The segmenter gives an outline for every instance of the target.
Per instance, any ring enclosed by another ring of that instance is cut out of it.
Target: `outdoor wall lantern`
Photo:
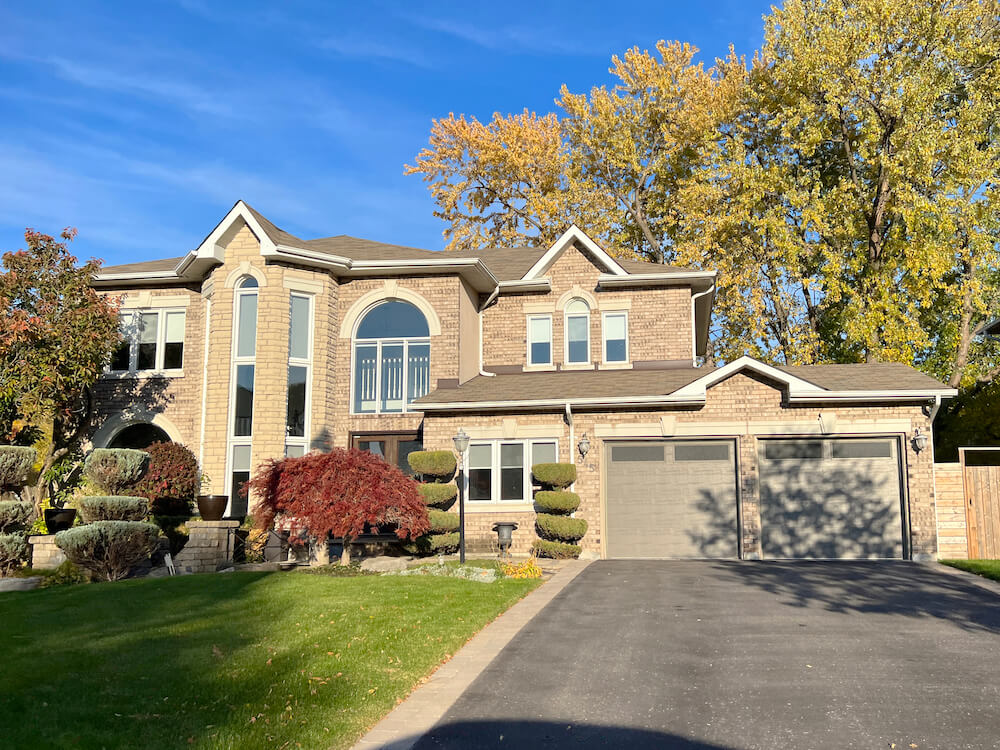
[[[590,449],[591,446],[586,431],[579,442],[577,447],[581,457],[581,460],[585,459],[586,456]]]
[[[928,443],[928,437],[922,433],[919,427],[917,427],[911,440],[913,448],[916,453],[919,453],[927,447]]]
[[[514,522],[498,522],[494,524],[493,529],[498,535],[498,541],[501,557],[509,556],[509,550],[512,544],[512,532],[518,528],[518,524]]]
[[[464,456],[469,446],[470,437],[461,427],[457,434],[453,437],[453,441],[455,449],[458,454],[458,474],[457,481],[459,500],[459,545],[460,563],[465,564],[465,534],[464,511]]]

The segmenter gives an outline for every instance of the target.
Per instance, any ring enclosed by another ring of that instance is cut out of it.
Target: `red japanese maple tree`
[[[253,517],[259,528],[267,529],[277,520],[287,524],[294,536],[324,540],[330,536],[343,540],[342,564],[350,563],[350,543],[365,532],[377,529],[394,532],[399,539],[414,539],[430,530],[427,509],[418,492],[416,482],[397,468],[365,450],[335,448],[328,452],[270,461],[243,488],[258,495]]]

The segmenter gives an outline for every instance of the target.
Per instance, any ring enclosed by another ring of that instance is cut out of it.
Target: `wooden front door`
[[[1000,450],[989,450],[962,448],[960,453],[966,502],[966,516],[969,559],[1000,559]]]
[[[396,433],[352,433],[351,438],[352,447],[368,451],[380,456],[388,463],[396,466],[405,473],[409,475],[413,474],[408,461],[408,457],[411,452],[422,450],[422,439],[419,433],[409,432],[400,432]]]

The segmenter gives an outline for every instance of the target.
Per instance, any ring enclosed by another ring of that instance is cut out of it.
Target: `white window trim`
[[[526,364],[528,368],[536,367],[540,368],[553,366],[553,351],[554,347],[553,342],[553,327],[551,314],[529,314],[526,318]],[[531,350],[531,324],[533,320],[544,320],[549,321],[549,357],[547,362],[533,362]]]
[[[185,307],[151,307],[147,308],[132,308],[119,312],[119,318],[124,322],[125,317],[131,319],[129,326],[132,330],[123,337],[129,342],[129,365],[127,370],[112,370],[110,360],[105,370],[105,375],[112,377],[133,377],[166,376],[177,377],[183,375],[183,361],[187,356],[187,316]],[[180,313],[184,315],[184,336],[182,340],[184,348],[181,368],[163,368],[164,351],[166,342],[166,322],[168,313]],[[148,314],[157,313],[157,329],[155,345],[155,360],[153,369],[137,370],[138,351],[140,342],[139,325],[139,316],[144,313]]]
[[[602,327],[601,360],[603,365],[614,366],[622,366],[627,365],[631,362],[630,357],[629,312],[626,310],[610,310],[606,311],[602,311]],[[624,316],[625,320],[625,360],[608,361],[607,357],[607,318],[610,316]]]
[[[260,296],[260,283],[258,279],[258,286],[244,289],[239,287],[242,282],[242,277],[238,281],[233,296],[229,400],[227,416],[227,448],[225,470],[225,493],[229,499],[226,511],[226,516],[231,515],[235,499],[232,484],[234,446],[249,446],[251,453],[251,477],[253,462],[253,416],[256,412],[255,405],[257,393],[256,373],[256,346],[259,330]],[[252,398],[250,436],[234,436],[237,381],[236,383],[238,365],[254,365],[254,393]],[[241,298],[252,295],[257,297],[257,316],[255,320],[255,346],[253,355],[237,356],[239,332],[239,310]]]
[[[297,297],[307,300],[308,304],[307,329],[307,356],[303,358],[291,356],[291,342],[289,337],[288,368],[295,367],[304,367],[306,371],[303,436],[288,436],[287,431],[287,402],[288,394],[286,377],[286,426],[285,445],[286,453],[289,446],[302,446],[304,454],[309,452],[311,448],[311,401],[313,381],[314,336],[315,314],[315,295],[296,291],[292,291],[289,295],[289,336],[291,332],[291,306],[292,298]]]
[[[593,364],[591,354],[591,308],[587,304],[587,313],[571,313],[564,309],[564,325],[563,329],[564,347],[564,353],[563,364],[568,368],[581,367],[588,367]],[[584,361],[576,362],[571,362],[569,355],[570,345],[569,332],[569,319],[573,317],[584,317],[586,320],[586,346],[587,356]],[[586,305],[586,300],[579,297],[575,297],[566,305],[567,309],[570,303],[578,300],[582,302]]]
[[[354,415],[401,414],[420,412],[420,408],[414,409],[407,401],[407,396],[409,381],[409,345],[426,345],[430,347],[430,337],[407,338],[353,339],[352,344],[350,391],[350,414]],[[403,345],[402,385],[403,407],[401,411],[382,411],[381,403],[382,349],[383,345]],[[378,391],[376,400],[376,409],[372,411],[356,411],[356,400],[355,395],[357,350],[358,346],[376,346],[376,373],[375,377]]]
[[[559,460],[559,438],[522,439],[475,439],[470,441],[469,450],[474,446],[491,446],[491,500],[469,501],[469,476],[472,469],[467,460],[463,480],[467,511],[479,508],[487,508],[529,506],[533,505],[533,484],[531,472],[531,457],[535,444],[554,444],[556,460]],[[500,500],[501,475],[500,458],[501,453],[500,445],[519,444],[523,446],[524,471],[523,484],[526,497],[508,500]]]

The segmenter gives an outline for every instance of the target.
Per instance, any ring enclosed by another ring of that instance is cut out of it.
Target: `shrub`
[[[149,504],[145,497],[123,496],[88,496],[79,499],[76,503],[81,519],[84,523],[92,523],[98,521],[143,521],[149,513]]]
[[[43,580],[40,585],[40,588],[46,588],[67,585],[72,585],[88,583],[90,579],[86,573],[67,559],[57,567],[51,571],[47,571]]]
[[[456,551],[459,546],[459,535],[457,531],[452,533],[434,534],[426,534],[408,543],[403,545],[403,549],[412,554],[426,554],[439,553],[444,554]]]
[[[32,512],[33,506],[31,502],[25,501],[0,501],[0,533],[7,533],[20,532],[28,523]]]
[[[335,448],[328,453],[313,453],[301,457],[273,460],[262,467],[246,487],[256,493],[259,499],[254,513],[258,528],[269,528],[276,518],[287,522],[294,538],[306,536],[321,540],[332,536],[343,541],[343,563],[350,562],[350,542],[367,531],[375,529],[392,530],[399,539],[412,539],[428,532],[430,527],[427,509],[418,492],[416,482],[400,470],[367,451]]]
[[[431,534],[437,534],[457,531],[459,526],[459,518],[458,514],[433,509],[428,511],[431,529]]]
[[[539,539],[534,542],[532,550],[537,556],[554,559],[566,559],[577,558],[582,551],[580,546],[557,541],[551,541]]]
[[[146,450],[150,457],[146,472],[142,477],[130,490],[132,494],[145,497],[149,500],[152,514],[175,516],[190,514],[199,485],[199,473],[197,461],[192,451],[182,444],[169,442],[158,442],[150,445]]]
[[[90,571],[99,579],[111,581],[125,578],[132,567],[151,555],[157,544],[160,528],[150,523],[108,520],[77,527],[57,533],[54,541],[69,560],[78,566]]]
[[[440,481],[449,481],[454,474],[457,466],[455,455],[451,451],[443,450],[436,451],[417,451],[409,454],[408,459],[411,468],[417,475],[434,477]]]
[[[569,463],[540,463],[532,466],[532,474],[538,482],[549,487],[559,489],[567,487],[575,481],[577,477],[576,465]]]
[[[418,490],[425,504],[432,507],[436,507],[442,510],[447,510],[453,503],[457,495],[457,486],[452,483],[445,484],[427,483],[419,485]]]
[[[538,565],[535,557],[531,556],[526,560],[516,563],[510,562],[501,564],[501,569],[505,577],[515,579],[536,579],[542,577],[542,570]]]
[[[0,533],[0,576],[8,575],[18,568],[27,555],[28,548],[26,536],[22,533]]]
[[[37,453],[34,447],[28,446],[0,446],[0,491],[11,491],[18,490],[27,483],[33,466],[37,458]]]
[[[556,514],[568,514],[574,512],[579,507],[580,501],[579,495],[575,493],[567,491],[540,491],[535,494],[534,503],[542,512]]]
[[[140,479],[148,464],[149,454],[144,451],[129,449],[94,449],[84,460],[84,473],[89,480],[110,495],[120,495]]]
[[[587,530],[588,525],[586,519],[540,513],[536,517],[536,529],[540,536],[548,540],[574,542],[583,537]]]

